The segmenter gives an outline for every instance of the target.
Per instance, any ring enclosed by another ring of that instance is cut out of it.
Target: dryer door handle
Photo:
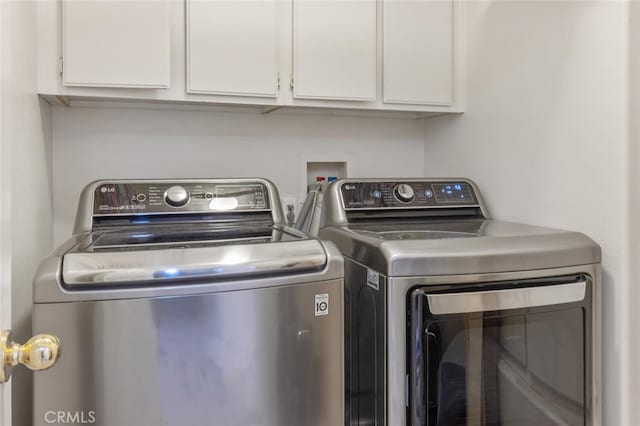
[[[529,308],[579,302],[585,299],[586,291],[586,281],[572,283],[499,290],[453,293],[427,294],[429,311],[434,315],[457,314]]]

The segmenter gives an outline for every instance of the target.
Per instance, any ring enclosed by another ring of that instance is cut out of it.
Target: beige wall
[[[629,125],[628,168],[628,223],[629,229],[627,243],[627,278],[629,286],[629,312],[628,325],[630,347],[629,352],[629,394],[631,401],[630,424],[640,425],[640,367],[638,361],[640,350],[640,310],[638,306],[640,302],[640,281],[634,269],[639,264],[640,258],[640,2],[635,1],[630,3],[629,38],[630,42],[629,49]]]
[[[2,21],[0,25],[2,33],[2,136],[4,143],[10,144],[11,156],[11,245],[12,267],[11,279],[12,285],[12,327],[16,340],[23,341],[31,337],[32,278],[39,262],[52,248],[52,218],[51,137],[52,120],[51,107],[39,100],[36,93],[35,3],[26,1],[2,2]],[[12,381],[13,405],[13,425],[31,425],[31,381],[32,373],[23,368],[15,369]]]
[[[425,174],[430,175],[465,175],[475,179],[483,190],[493,217],[581,231],[595,239],[603,248],[604,292],[603,308],[604,388],[604,426],[630,426],[638,424],[636,394],[630,393],[629,383],[636,365],[630,358],[628,331],[632,286],[627,273],[627,225],[628,87],[628,4],[623,2],[585,1],[466,1],[463,5],[467,107],[464,116],[435,118],[425,122]]]
[[[374,176],[423,175],[424,130],[422,122],[414,119],[372,118],[305,114],[295,115],[277,113],[266,115],[251,113],[199,111],[180,109],[123,108],[55,107],[54,111],[53,154],[54,184],[54,235],[56,244],[70,236],[79,194],[83,186],[95,179],[106,178],[236,177],[257,176],[269,178],[278,186],[281,198],[302,200],[306,193],[306,161],[320,161],[327,159],[347,161],[350,176]]]

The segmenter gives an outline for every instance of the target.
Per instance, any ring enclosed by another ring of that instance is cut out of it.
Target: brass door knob
[[[55,336],[45,334],[41,334],[34,336],[23,345],[13,342],[12,336],[10,330],[3,330],[0,334],[0,383],[6,383],[10,378],[13,367],[21,364],[32,370],[44,370],[53,366],[61,354],[60,343],[59,339]]]

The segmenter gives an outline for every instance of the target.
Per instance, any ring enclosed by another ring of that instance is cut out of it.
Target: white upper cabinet
[[[137,88],[164,88],[170,85],[170,57],[171,29],[169,0],[144,0],[130,1],[108,0],[64,0],[62,17],[63,65],[63,84],[68,86],[128,87]]]
[[[52,103],[74,104],[84,100],[112,99],[139,101],[242,106],[269,114],[286,107],[371,110],[416,113],[415,118],[450,112],[462,112],[464,103],[460,67],[460,20],[462,4],[461,0],[53,0],[37,2],[38,92]]]
[[[395,103],[425,105],[451,105],[453,101],[454,61],[454,4],[452,0],[383,0],[383,95],[385,103]]]
[[[295,98],[364,101],[375,101],[377,97],[376,85],[377,48],[377,8],[375,0],[294,0],[293,23],[293,94]]]
[[[276,97],[278,92],[278,45],[279,41],[278,22],[278,1],[272,0],[187,0],[187,92],[194,93],[267,97]]]

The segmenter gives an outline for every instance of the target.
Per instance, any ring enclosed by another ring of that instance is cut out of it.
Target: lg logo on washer
[[[315,316],[323,316],[329,314],[329,294],[315,294]]]
[[[44,416],[45,422],[49,424],[94,424],[96,421],[96,411],[47,411]]]

